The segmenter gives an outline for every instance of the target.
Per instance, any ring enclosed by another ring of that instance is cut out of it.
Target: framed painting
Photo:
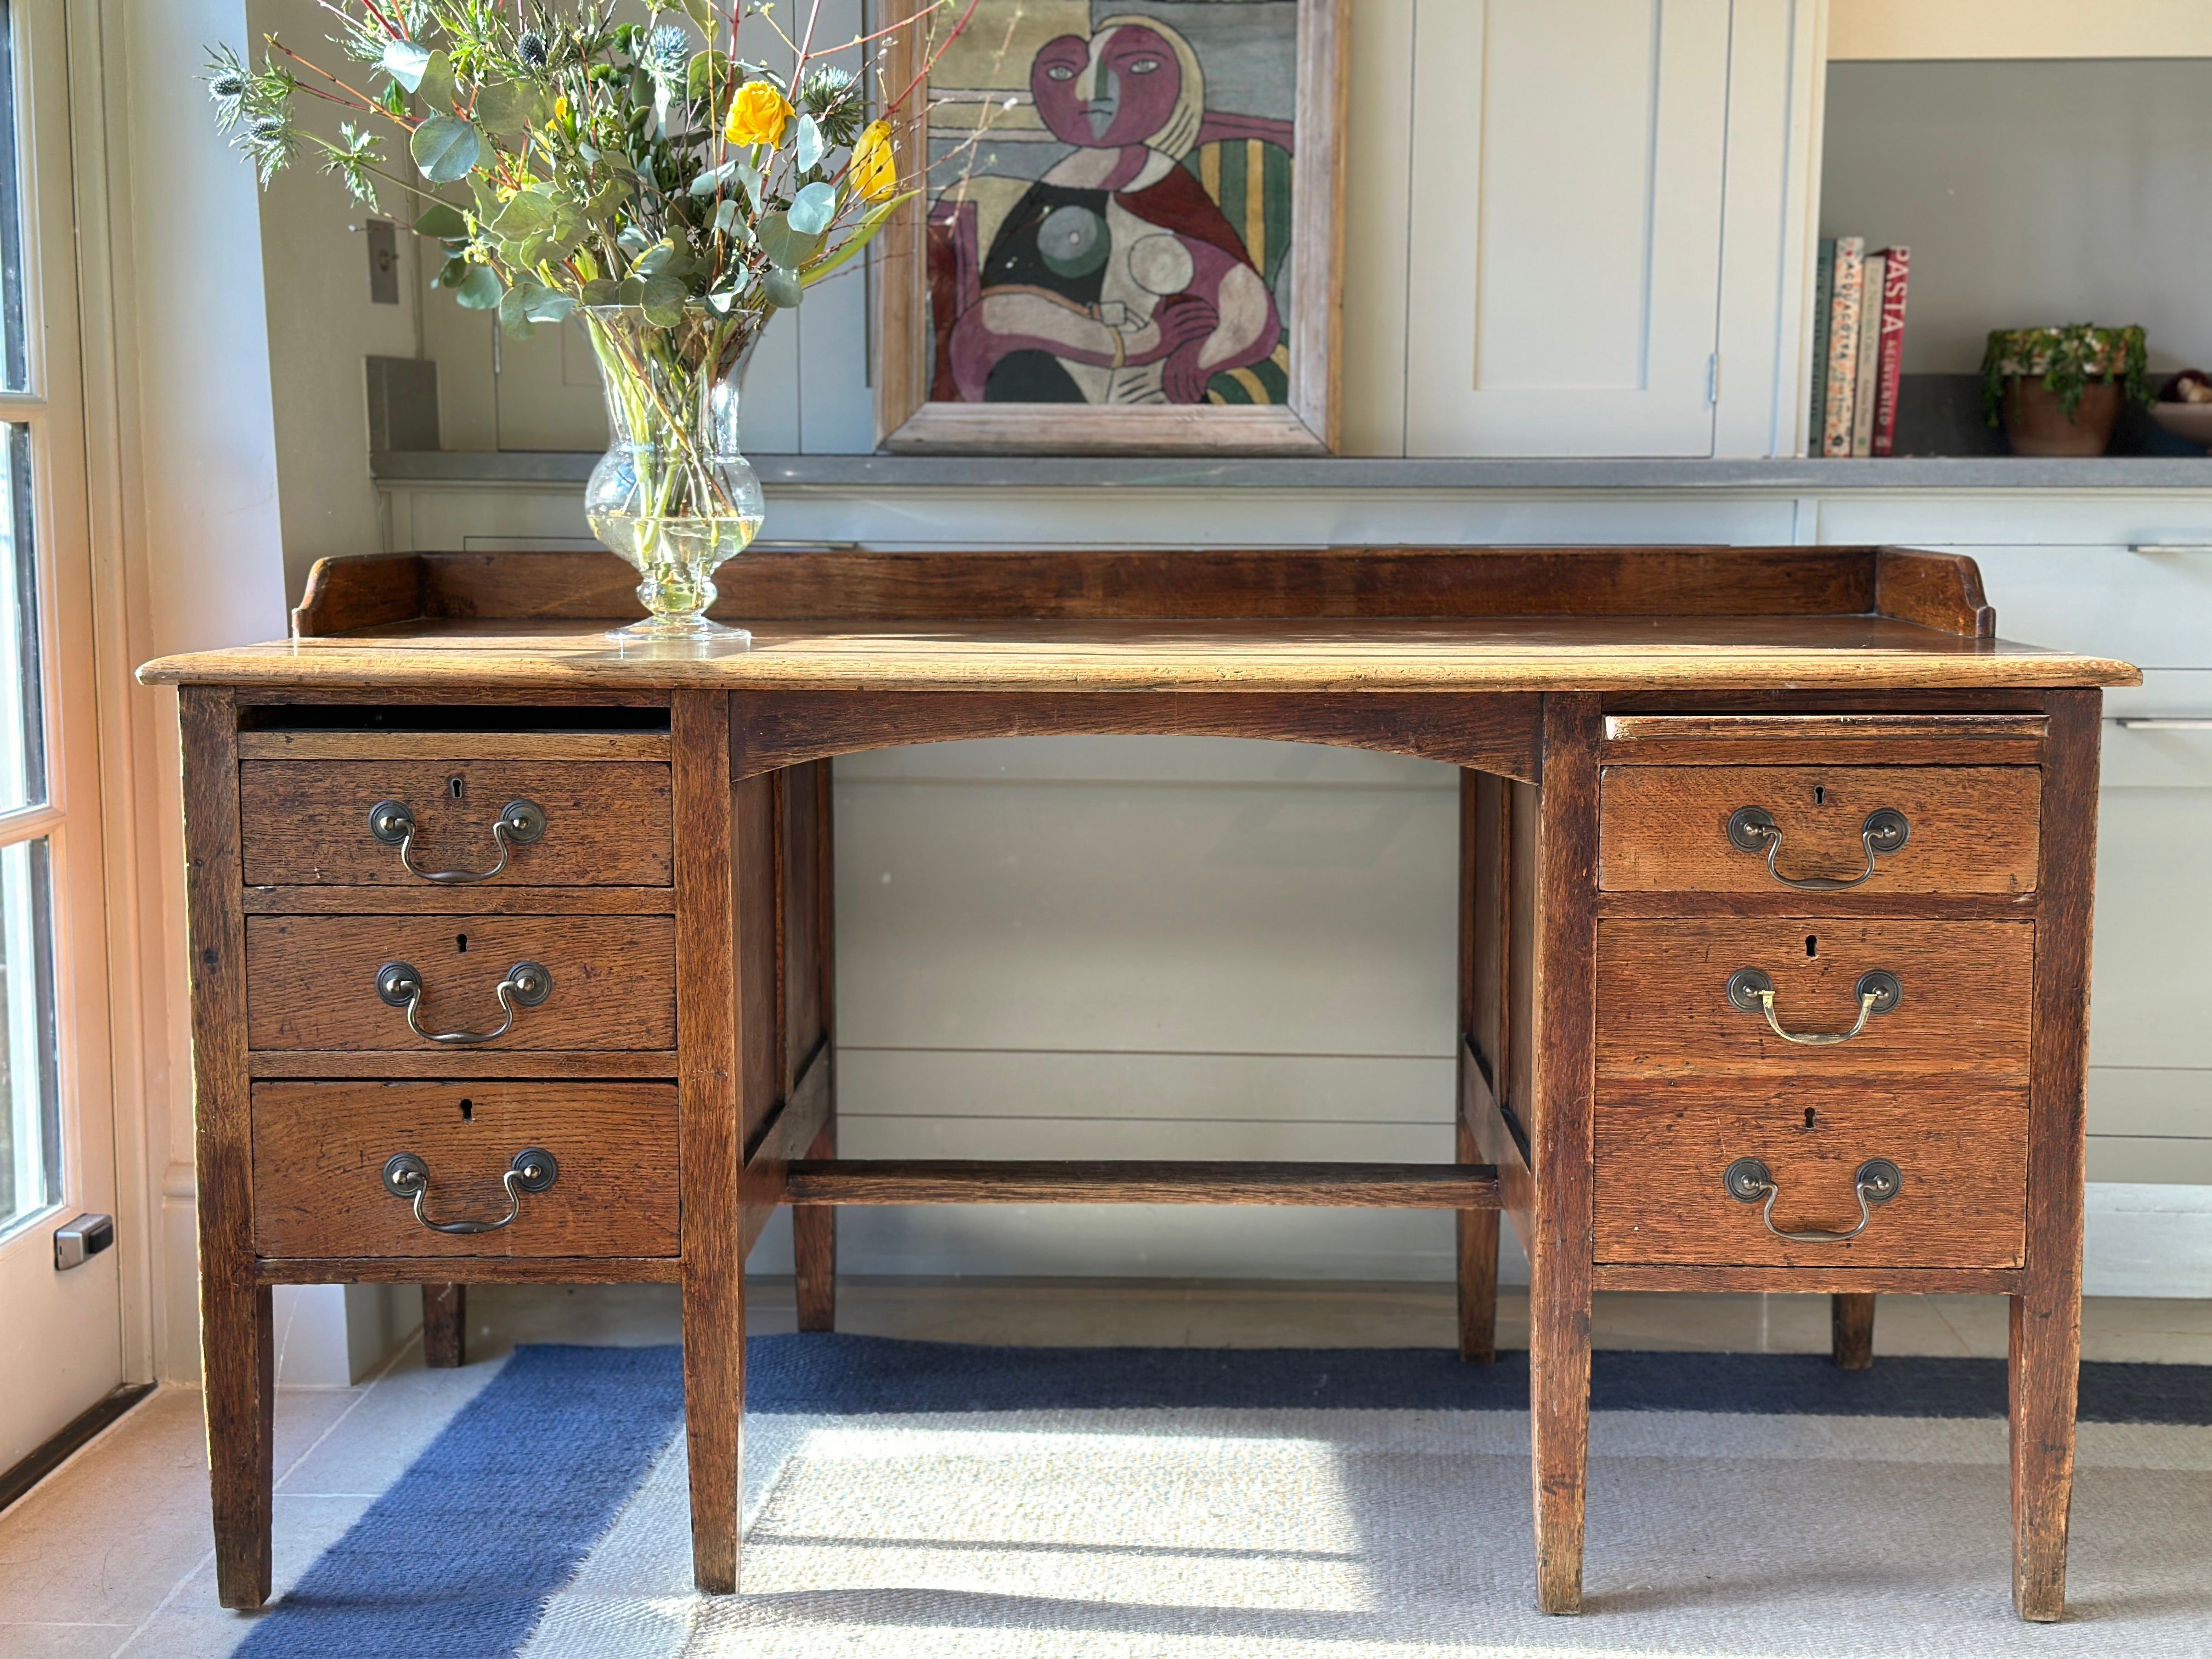
[[[1346,0],[977,0],[965,27],[936,58],[927,84],[905,101],[898,153],[903,175],[927,157],[927,179],[877,240],[877,436],[892,452],[1328,453],[1337,441]],[[883,65],[894,90],[915,80],[926,49],[912,44]]]

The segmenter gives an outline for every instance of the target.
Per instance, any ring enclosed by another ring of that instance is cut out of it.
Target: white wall
[[[261,291],[266,297],[267,359],[274,370],[267,398],[275,422],[282,546],[291,592],[296,596],[315,558],[377,551],[380,538],[376,495],[369,475],[364,359],[368,356],[412,357],[418,355],[419,240],[405,227],[419,212],[408,193],[386,189],[380,216],[398,222],[400,303],[371,303],[364,228],[371,215],[309,158],[274,179],[259,200]],[[319,63],[334,62],[333,20],[313,0],[248,0],[246,31],[224,36],[240,48],[272,32]],[[295,101],[301,124],[334,139],[346,111],[304,94]],[[384,147],[394,173],[412,177],[404,133],[389,128]],[[207,125],[204,98],[195,118]]]
[[[2081,321],[2146,326],[2155,368],[2212,365],[2212,319],[2199,274],[2212,266],[2212,215],[2206,212],[2205,159],[2212,155],[2212,58],[2179,61],[1838,63],[1828,69],[1820,234],[1865,235],[1869,248],[1902,243],[1912,251],[1905,347],[1906,373],[1976,373],[1989,330]]]
[[[2129,58],[2212,56],[2212,11],[2197,0],[1828,0],[1830,57],[1838,59]]]
[[[132,1373],[188,1382],[198,1377],[191,1094],[174,694],[136,686],[130,671],[152,656],[281,636],[286,628],[282,465],[271,361],[298,351],[264,305],[260,209],[252,173],[214,131],[198,71],[207,43],[253,38],[240,0],[165,0],[161,5],[71,8],[70,35],[85,309],[88,422],[94,495],[106,786],[120,1141],[143,1157],[124,1241],[152,1284],[150,1329],[131,1343]],[[387,1291],[280,1291],[279,1322],[290,1332],[283,1381],[331,1383],[357,1370],[399,1308]],[[349,551],[374,547],[376,501],[362,465],[357,493],[367,522]],[[331,434],[300,412],[299,441]],[[328,468],[301,461],[311,484]]]

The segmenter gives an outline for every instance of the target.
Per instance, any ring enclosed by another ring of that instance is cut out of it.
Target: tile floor
[[[9,1659],[198,1659],[228,1653],[242,1635],[240,1620],[215,1607],[210,1565],[204,1444],[195,1389],[161,1389],[0,1516],[0,1654]],[[1447,1346],[1453,1339],[1451,1290],[1446,1285],[1130,1281],[847,1281],[841,1285],[840,1328],[878,1335],[1014,1344],[1282,1346]],[[673,1287],[483,1287],[471,1292],[470,1364],[459,1370],[426,1372],[411,1341],[372,1380],[349,1389],[286,1391],[277,1410],[276,1578],[281,1587],[343,1532],[520,1341],[663,1343],[677,1340],[678,1309]],[[1594,1335],[1598,1346],[1782,1352],[1825,1351],[1828,1309],[1825,1297],[1619,1293],[1597,1297]],[[2212,1303],[2097,1298],[2085,1304],[2084,1353],[2091,1358],[2212,1364]],[[2002,1356],[2008,1318],[2002,1297],[1883,1297],[1878,1316],[1876,1352]],[[756,1284],[748,1322],[757,1334],[796,1328],[789,1282]],[[1510,1348],[1524,1342],[1525,1302],[1502,1297],[1500,1341]],[[159,1653],[143,1638],[157,1613],[163,1613]]]

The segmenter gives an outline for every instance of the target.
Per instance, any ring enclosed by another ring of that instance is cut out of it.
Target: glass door
[[[0,0],[0,1469],[9,1468],[122,1380],[118,1253],[94,1229],[81,1264],[57,1247],[56,1232],[82,1216],[112,1214],[114,1204],[113,1121],[109,1087],[90,586],[62,0]]]

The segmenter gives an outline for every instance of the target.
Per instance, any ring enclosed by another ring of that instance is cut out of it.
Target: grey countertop
[[[2212,457],[2140,457],[2046,459],[1995,457],[1862,459],[1486,459],[950,457],[858,454],[752,456],[763,484],[771,488],[864,490],[938,488],[1056,489],[1086,488],[1571,491],[1712,489],[1808,495],[1886,489],[2164,489],[2212,491]],[[598,458],[594,453],[387,451],[371,454],[372,476],[392,483],[525,485],[581,483]]]

